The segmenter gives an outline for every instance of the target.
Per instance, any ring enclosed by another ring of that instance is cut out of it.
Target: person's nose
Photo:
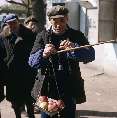
[[[58,24],[57,23],[56,28],[60,28],[60,24]]]
[[[35,25],[31,25],[32,30],[34,27],[35,29]]]

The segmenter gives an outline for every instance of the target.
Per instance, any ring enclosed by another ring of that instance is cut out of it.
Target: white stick
[[[87,45],[86,45],[78,47],[68,49],[57,51],[57,53],[68,52],[69,51],[80,50],[78,49],[89,47],[102,44],[106,43],[110,43],[115,42],[115,40],[112,40],[108,41],[100,42],[95,44],[89,45],[91,44]]]

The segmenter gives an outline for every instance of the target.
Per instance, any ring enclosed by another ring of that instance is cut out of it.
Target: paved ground
[[[76,118],[78,118],[78,114],[80,117],[81,118],[117,118],[117,79],[113,77],[110,77],[106,75],[102,72],[101,71],[97,71],[94,69],[90,68],[86,65],[82,65],[81,63],[81,69],[82,75],[85,80],[85,86],[87,98],[87,102],[83,104],[79,105],[77,105],[76,116]],[[10,103],[5,100],[0,104],[1,112],[1,114],[2,118],[15,118],[15,116],[13,110],[11,108]],[[40,116],[39,114],[35,114],[36,118],[40,118]],[[22,115],[22,118],[28,118],[24,115]]]
[[[1,114],[1,118],[15,118],[15,115],[13,109],[12,110],[11,106],[10,102],[9,102],[5,100],[1,102],[3,103],[0,104]],[[28,118],[26,113],[24,113],[23,115],[22,113],[22,118]],[[41,115],[39,114],[35,114],[35,118],[41,118],[39,116]]]
[[[84,76],[85,81],[85,85],[87,98],[87,102],[78,106],[77,104],[77,110],[81,111],[80,112],[80,118],[117,118],[117,78],[106,75],[101,71],[97,71],[92,68],[92,69],[87,67],[89,66],[82,65],[81,68],[83,78]]]

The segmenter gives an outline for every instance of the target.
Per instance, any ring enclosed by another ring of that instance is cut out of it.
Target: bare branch
[[[23,4],[26,4],[24,0],[21,0]]]
[[[21,5],[22,6],[27,7],[27,5],[23,3],[14,1],[15,0],[4,0],[7,2],[13,4]]]

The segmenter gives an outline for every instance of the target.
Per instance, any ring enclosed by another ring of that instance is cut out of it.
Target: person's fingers
[[[66,41],[64,45],[66,47],[70,46],[69,45],[69,41]]]
[[[68,40],[63,40],[60,44],[60,46],[64,46],[67,41]]]
[[[46,44],[45,47],[56,47],[52,44]]]
[[[64,50],[66,48],[63,46],[59,46],[60,51],[61,50]]]
[[[51,54],[55,54],[57,51],[53,45],[51,46],[49,45],[49,47],[45,47],[43,54],[44,57],[47,57],[50,56]],[[53,46],[53,47],[52,47]]]

